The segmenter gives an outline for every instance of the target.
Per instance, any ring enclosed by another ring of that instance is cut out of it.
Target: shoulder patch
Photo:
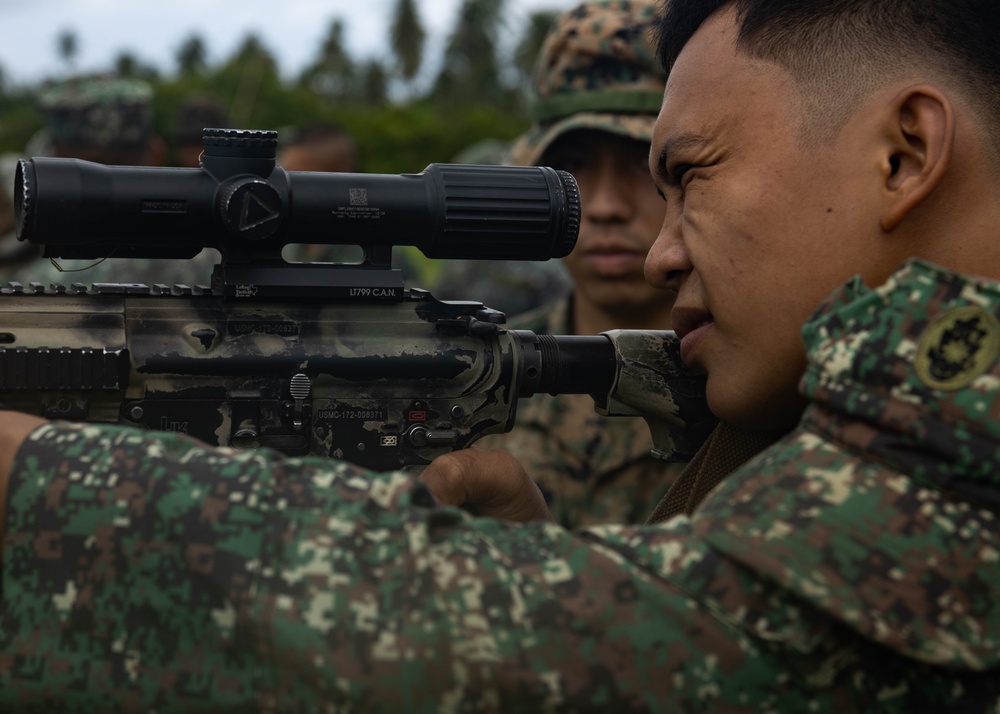
[[[950,310],[934,319],[923,332],[918,343],[915,366],[918,377],[929,387],[942,390],[953,391],[966,386],[989,369],[1000,351],[1000,326],[994,316],[979,306],[970,305]]]

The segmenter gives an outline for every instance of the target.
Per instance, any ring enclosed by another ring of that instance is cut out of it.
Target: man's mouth
[[[680,354],[683,361],[690,366],[695,352],[709,330],[714,324],[714,319],[708,311],[697,309],[675,307],[671,315],[672,328],[680,339]]]
[[[637,270],[641,271],[645,258],[644,254],[626,250],[599,250],[586,252],[583,257],[584,262],[592,268],[596,273],[614,275],[633,272]]]

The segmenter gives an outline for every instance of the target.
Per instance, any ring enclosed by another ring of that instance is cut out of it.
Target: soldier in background
[[[143,81],[107,76],[77,77],[49,87],[38,98],[46,126],[33,141],[30,155],[80,159],[108,165],[146,166],[162,166],[165,158],[165,142],[154,133],[152,106],[153,93],[149,85]],[[0,249],[0,284],[40,282],[44,285],[107,282],[127,283],[205,285],[210,283],[212,268],[219,259],[218,251],[207,249],[191,260],[160,260],[118,259],[111,256],[102,260],[58,260],[54,262],[41,258],[41,249],[35,246],[18,251],[18,259],[4,259]],[[3,249],[17,249],[20,245],[11,233],[3,239]]]
[[[582,217],[578,245],[562,262],[572,281],[570,289],[542,307],[508,321],[513,328],[551,334],[591,335],[616,328],[670,329],[671,297],[646,283],[643,264],[663,220],[664,206],[648,175],[647,160],[652,131],[666,79],[655,58],[649,35],[658,5],[652,0],[604,0],[579,5],[561,15],[544,43],[535,72],[534,125],[511,148],[508,162],[520,165],[544,165],[572,172],[581,187]],[[595,413],[593,401],[588,395],[538,395],[519,403],[516,426],[511,433],[483,438],[477,445],[504,449],[515,456],[539,485],[556,520],[566,527],[640,521],[655,507],[682,469],[684,464],[666,465],[650,456],[652,442],[647,424],[640,418],[603,417]]]

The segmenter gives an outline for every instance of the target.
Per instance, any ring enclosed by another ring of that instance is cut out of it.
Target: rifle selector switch
[[[408,440],[411,446],[418,448],[426,446],[451,445],[457,443],[458,437],[458,431],[451,429],[429,429],[423,426],[418,425],[411,428],[407,435]]]
[[[311,390],[311,383],[308,376],[302,373],[297,373],[291,378],[289,386],[289,392],[294,402],[292,406],[292,414],[293,428],[297,431],[301,430],[304,422],[308,417],[305,401],[309,397]]]

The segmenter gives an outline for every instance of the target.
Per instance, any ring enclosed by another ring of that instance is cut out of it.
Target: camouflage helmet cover
[[[40,94],[39,104],[45,118],[46,128],[54,142],[70,147],[131,148],[141,147],[152,137],[152,88],[144,81],[106,76],[76,77],[50,86]]]
[[[534,94],[530,111],[533,125],[511,148],[508,160],[513,164],[530,165],[537,163],[552,142],[570,130],[595,129],[650,142],[655,118],[661,104],[666,75],[656,58],[651,35],[660,7],[660,0],[598,0],[583,3],[560,15],[542,47],[534,76]]]

